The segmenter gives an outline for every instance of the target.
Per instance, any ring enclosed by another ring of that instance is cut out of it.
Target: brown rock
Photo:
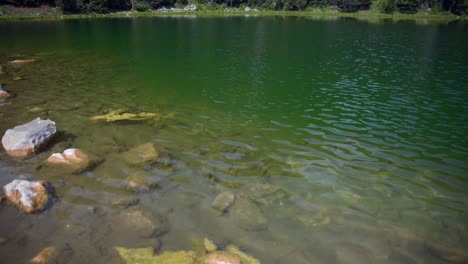
[[[236,255],[226,252],[216,251],[210,253],[203,257],[202,264],[241,264],[240,258]]]
[[[47,183],[43,181],[33,181],[19,180],[15,180],[10,183],[4,186],[4,193],[8,200],[12,203],[19,207],[27,213],[33,213],[42,209],[46,206],[49,200],[49,194],[47,188]]]
[[[88,154],[79,149],[74,148],[70,148],[60,153],[54,153],[46,160],[49,165],[59,166],[63,166],[62,165],[73,173],[79,173],[85,170],[95,166],[101,163],[103,160],[95,157],[91,158]]]
[[[47,160],[48,163],[53,164],[58,164],[75,166],[80,167],[85,167],[89,164],[89,160],[88,155],[79,149],[73,148],[69,148],[71,149],[67,149],[61,153],[53,153]]]
[[[150,191],[155,188],[156,188],[159,181],[158,177],[146,171],[142,170],[135,170],[130,172],[129,176],[127,178],[127,188],[135,192],[146,192]]]
[[[51,246],[52,247],[47,247],[45,248],[41,251],[33,258],[30,261],[30,263],[41,264],[51,263],[53,260],[57,255],[57,253],[56,248]]]
[[[155,147],[153,143],[147,143],[138,146],[122,154],[123,159],[129,164],[133,165],[137,165],[143,163],[154,160],[155,159],[159,156],[159,153]]]

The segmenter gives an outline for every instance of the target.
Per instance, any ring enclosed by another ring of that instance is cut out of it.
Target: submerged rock
[[[133,165],[138,165],[146,162],[151,161],[159,157],[159,153],[154,144],[152,143],[147,143],[138,146],[126,152],[122,153],[122,157],[126,163]]]
[[[10,63],[15,64],[24,64],[33,62],[37,61],[34,59],[15,59],[17,60],[10,61]]]
[[[47,159],[47,163],[51,165],[62,165],[66,167],[74,172],[80,172],[90,168],[100,163],[101,159],[90,159],[89,155],[88,155],[79,149],[74,148],[70,148],[60,153],[54,153]]]
[[[207,253],[208,252],[212,252],[217,250],[217,248],[216,244],[212,241],[206,238],[204,238],[203,245],[204,243],[204,247]]]
[[[126,187],[131,190],[135,192],[148,192],[152,190],[153,189],[157,188],[159,180],[160,179],[156,176],[146,171],[142,170],[133,170],[135,171],[131,171],[127,179]]]
[[[56,248],[51,246],[51,247],[44,248],[43,250],[38,253],[35,257],[31,259],[29,263],[40,264],[52,263],[53,259],[56,258],[57,254],[57,252]]]
[[[153,255],[153,248],[147,248],[131,249],[120,247],[115,248],[123,260],[128,264],[195,264],[197,257],[194,251],[169,251],[164,253],[160,255]]]
[[[0,83],[0,99],[2,99],[6,98],[10,96],[10,94],[4,90],[2,85]]]
[[[230,213],[234,220],[238,225],[240,227],[246,230],[251,231],[258,231],[263,230],[267,228],[267,220],[263,214],[257,206],[242,199],[238,199],[235,206],[233,208]]]
[[[210,253],[203,257],[201,264],[241,264],[241,263],[240,257],[236,255],[228,252],[216,251],[215,251]]]
[[[261,264],[261,262],[257,259],[243,252],[236,246],[232,245],[228,245],[225,250],[227,252],[237,255],[240,259],[242,264]]]
[[[44,120],[37,118],[30,122],[22,125],[17,126],[12,129],[8,129],[3,136],[2,141],[3,146],[9,155],[15,157],[25,157],[37,151],[48,144],[54,137],[57,133],[55,122],[48,119]]]
[[[261,262],[257,259],[243,252],[236,246],[232,245],[228,245],[225,250],[227,252],[237,255],[240,259],[242,264],[260,264]]]
[[[141,237],[150,237],[154,235],[158,235],[164,233],[166,229],[165,223],[158,218],[153,217],[150,215],[148,215],[142,211],[137,209],[130,209],[128,211],[124,211],[120,217],[121,222],[125,224],[132,232]]]
[[[235,200],[235,194],[229,191],[226,191],[221,193],[213,200],[211,207],[216,210],[222,213],[224,213],[234,204]]]
[[[125,121],[136,121],[153,120],[158,121],[162,119],[172,119],[174,118],[174,114],[169,114],[164,116],[164,115],[157,113],[142,112],[137,114],[133,113],[130,113],[126,112],[126,109],[119,109],[111,111],[104,115],[100,115],[91,117],[90,120],[95,121],[104,121],[108,122]]]
[[[15,180],[3,187],[5,195],[9,201],[19,207],[27,213],[33,213],[45,208],[49,201],[49,190],[50,188],[46,182],[42,181]]]

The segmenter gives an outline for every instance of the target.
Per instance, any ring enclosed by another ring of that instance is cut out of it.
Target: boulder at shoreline
[[[6,131],[2,139],[2,144],[7,153],[11,156],[16,157],[25,157],[37,151],[48,144],[54,137],[57,133],[55,122],[48,119],[44,120],[37,118],[30,122],[22,125],[20,125]]]

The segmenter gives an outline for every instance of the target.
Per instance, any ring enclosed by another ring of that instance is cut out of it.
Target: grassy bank
[[[254,17],[261,16],[306,17],[314,19],[322,19],[353,18],[373,22],[393,20],[395,21],[410,20],[423,23],[430,23],[428,22],[438,23],[458,22],[468,23],[468,16],[459,16],[448,14],[425,14],[421,13],[415,14],[384,14],[373,11],[365,11],[350,13],[344,13],[331,10],[321,10],[319,9],[310,11],[248,11],[227,10],[209,11],[157,11],[139,12],[133,11],[104,14],[63,14],[57,13],[47,14],[5,14],[0,17],[0,21],[19,20],[51,20],[70,19],[93,18],[124,17],[170,17],[185,16],[208,17],[239,16],[250,16]]]

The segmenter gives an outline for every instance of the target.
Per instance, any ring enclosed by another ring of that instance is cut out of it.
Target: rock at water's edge
[[[6,131],[2,139],[3,146],[9,155],[15,157],[25,157],[37,151],[49,143],[57,133],[55,122],[48,119],[44,120],[37,118],[30,122],[22,125],[20,125]]]
[[[40,210],[45,208],[45,207],[49,201],[49,194],[46,182],[42,181],[13,180],[12,182],[8,184],[3,187],[4,193],[8,200],[12,203],[19,207],[27,213],[34,213]]]

